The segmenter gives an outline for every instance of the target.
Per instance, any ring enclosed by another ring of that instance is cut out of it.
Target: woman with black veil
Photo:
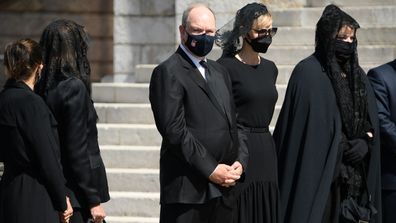
[[[278,73],[277,68],[273,62],[262,57],[258,53],[265,53],[270,45],[277,28],[272,27],[272,17],[265,5],[258,3],[252,3],[245,6],[238,11],[234,20],[218,31],[218,44],[223,50],[223,56],[217,61],[229,71],[232,83],[232,90],[236,106],[238,131],[244,132],[247,138],[240,138],[240,143],[246,144],[249,152],[249,161],[245,173],[245,179],[234,187],[234,193],[236,200],[237,214],[234,218],[234,222],[243,223],[275,223],[279,221],[279,195],[277,179],[277,166],[276,151],[271,133],[268,128],[272,118],[278,95],[275,84]]]
[[[315,53],[298,63],[294,69],[289,82],[284,102],[274,133],[274,137],[278,150],[279,181],[281,197],[281,210],[284,222],[299,222],[310,223],[327,222],[331,223],[344,222],[381,222],[380,205],[380,166],[378,124],[375,98],[366,76],[358,62],[356,32],[359,27],[358,23],[350,16],[334,5],[329,5],[325,9],[316,26],[315,47]]]
[[[105,169],[99,150],[96,125],[97,115],[91,99],[90,68],[87,56],[88,44],[88,37],[83,26],[69,20],[56,20],[48,25],[43,32],[40,40],[40,44],[43,50],[43,59],[44,67],[35,92],[42,96],[56,118],[58,125],[63,171],[67,181],[67,186],[70,190],[70,198],[75,211],[70,223],[86,223],[91,217],[95,223],[101,223],[106,215],[101,204],[109,200],[108,186]]]

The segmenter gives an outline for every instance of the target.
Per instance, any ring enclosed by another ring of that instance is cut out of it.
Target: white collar
[[[184,51],[194,64],[197,68],[200,68],[201,66],[199,62],[202,60],[206,61],[207,63],[207,61],[206,57],[202,57],[202,59],[200,59],[195,56],[189,51],[186,48],[183,44],[180,44],[180,48]]]
[[[207,61],[206,57],[204,57],[201,59],[198,58],[191,54],[190,51],[187,50],[183,44],[180,44],[180,47],[186,54],[191,60],[199,71],[204,79],[206,79],[205,73],[205,69],[200,63],[201,60]]]

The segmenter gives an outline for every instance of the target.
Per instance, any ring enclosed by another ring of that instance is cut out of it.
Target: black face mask
[[[272,37],[268,35],[261,37],[259,37],[255,39],[250,40],[250,42],[247,38],[247,41],[252,47],[255,52],[262,53],[266,53],[268,48],[272,42]]]
[[[341,40],[336,40],[335,43],[335,55],[337,59],[341,62],[345,62],[349,60],[354,53],[356,49],[356,42],[349,43]]]
[[[199,57],[201,57],[205,56],[212,50],[215,38],[214,36],[210,36],[205,34],[199,35],[193,35],[186,32],[188,36],[188,38],[185,44],[190,51],[194,54]]]

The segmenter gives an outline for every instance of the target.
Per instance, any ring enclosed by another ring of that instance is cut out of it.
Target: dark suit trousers
[[[396,206],[396,190],[383,190],[382,193],[382,199],[383,205],[382,203],[383,213],[383,223],[395,223],[396,221],[396,210],[395,212]]]
[[[160,223],[222,223],[228,223],[232,222],[233,210],[223,205],[222,198],[215,198],[205,204],[169,204],[161,205],[160,219]]]

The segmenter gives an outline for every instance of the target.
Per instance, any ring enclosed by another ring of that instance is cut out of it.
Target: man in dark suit
[[[161,149],[160,163],[161,205],[160,223],[168,223],[203,222],[207,223],[220,222],[231,222],[228,217],[232,216],[231,199],[223,199],[232,187],[240,177],[247,162],[247,148],[239,146],[235,120],[235,115],[231,93],[231,84],[226,70],[219,64],[205,57],[212,49],[216,29],[214,13],[206,6],[201,4],[193,4],[185,10],[182,17],[182,24],[179,28],[181,43],[176,52],[169,58],[154,69],[150,84],[150,100],[157,127],[163,139]]]
[[[382,189],[383,211],[384,223],[392,223],[396,222],[396,212],[394,211],[396,207],[396,60],[393,61],[370,70],[368,76],[376,95],[378,110],[378,114],[380,122],[381,145],[382,159]]]

